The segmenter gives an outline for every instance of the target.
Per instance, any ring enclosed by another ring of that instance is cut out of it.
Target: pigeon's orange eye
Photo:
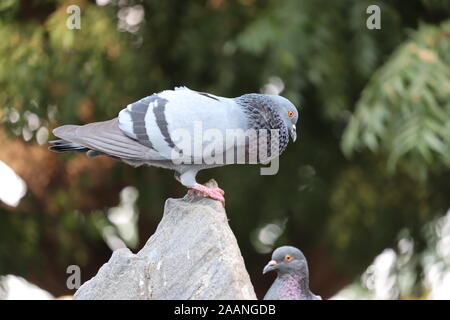
[[[293,257],[290,255],[286,255],[284,259],[289,262],[293,260]]]
[[[294,112],[290,111],[288,111],[288,115],[291,119],[294,115]]]

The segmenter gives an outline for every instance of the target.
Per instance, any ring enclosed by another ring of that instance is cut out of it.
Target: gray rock
[[[226,213],[219,202],[187,194],[183,199],[170,199],[166,201],[163,217],[156,231],[150,238],[144,247],[135,255],[128,249],[119,249],[114,251],[109,261],[100,268],[96,276],[82,285],[75,294],[74,299],[199,299],[257,299],[236,240],[228,224]],[[216,181],[210,180],[208,186],[217,186]]]

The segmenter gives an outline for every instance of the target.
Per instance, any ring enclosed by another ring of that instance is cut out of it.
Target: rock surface
[[[219,202],[187,194],[183,199],[170,199],[166,201],[163,217],[156,231],[141,250],[136,255],[127,249],[119,249],[115,251],[109,261],[100,268],[96,276],[82,285],[75,294],[74,299],[190,299],[257,299],[236,240],[228,224],[226,213]],[[212,180],[206,185],[217,186],[216,181]]]

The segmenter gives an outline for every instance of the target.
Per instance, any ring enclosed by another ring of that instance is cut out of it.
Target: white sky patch
[[[48,292],[40,288],[21,277],[13,275],[7,275],[0,278],[0,300],[52,300],[54,297]]]
[[[37,142],[39,145],[43,145],[47,143],[48,142],[49,132],[47,128],[43,126],[39,128],[36,133],[36,138]]]
[[[271,223],[267,224],[258,230],[257,236],[253,244],[254,244],[256,250],[261,253],[268,253],[272,251],[274,247],[276,241],[284,232],[287,221],[287,218],[281,221],[277,220]]]
[[[20,115],[16,110],[12,109],[13,110],[10,110],[8,117],[9,122],[14,123],[18,122],[20,119]]]
[[[419,276],[420,283],[426,294],[426,299],[449,300],[450,296],[450,209],[446,215],[427,224],[424,229],[428,247],[418,255],[414,255],[414,240],[408,236],[398,240],[397,250],[390,248],[386,249],[374,259],[373,263],[369,266],[359,281],[354,282],[337,293],[332,299],[393,299],[410,297],[415,283]],[[417,263],[423,268],[423,274],[417,274]],[[413,257],[419,258],[417,262]]]
[[[384,250],[381,254],[376,257],[372,265],[368,267],[362,278],[363,282],[368,289],[374,291],[376,299],[381,299],[385,300],[398,298],[399,293],[397,287],[397,276],[396,271],[397,253],[392,249],[389,248]]]
[[[110,3],[112,1],[108,0],[96,0],[96,4],[99,6],[104,6]]]
[[[425,285],[430,292],[429,297],[431,299],[445,300],[450,299],[450,209],[446,215],[438,220],[434,226],[435,240],[435,250],[431,250],[424,256],[423,261],[425,277]]]
[[[119,19],[118,26],[119,31],[126,31],[131,33],[135,33],[139,30],[140,24],[144,21],[145,11],[143,5],[133,5],[135,6],[123,7],[118,11],[117,15]]]
[[[123,248],[127,248],[126,244],[125,243],[121,238],[116,235],[116,230],[111,226],[105,226],[102,230],[102,235],[106,243],[111,250],[112,251]]]
[[[259,233],[259,241],[266,245],[273,245],[277,238],[282,234],[283,230],[279,225],[271,223],[262,228]]]
[[[22,129],[22,135],[24,140],[26,141],[30,141],[33,137],[33,132],[28,128],[24,126]]]
[[[267,83],[261,88],[261,92],[264,94],[271,94],[278,95],[284,90],[285,86],[284,82],[280,77],[274,76],[269,78]]]
[[[23,179],[18,176],[8,165],[1,161],[0,162],[0,200],[6,204],[10,206],[15,207],[20,203],[20,201],[25,194],[27,189],[26,184]]]
[[[41,122],[37,114],[34,113],[29,111],[24,112],[24,116],[27,122],[28,127],[31,131],[35,131],[36,130],[40,127],[41,123]]]
[[[123,189],[120,194],[120,203],[117,207],[109,208],[107,215],[108,220],[115,226],[108,226],[104,227],[103,232],[104,237],[109,247],[113,250],[129,246],[134,247],[138,244],[138,232],[137,228],[138,216],[138,211],[136,210],[135,203],[138,197],[138,191],[135,187],[129,186]]]

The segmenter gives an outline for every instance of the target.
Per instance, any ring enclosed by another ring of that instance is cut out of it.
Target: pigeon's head
[[[287,99],[283,97],[278,95],[266,94],[256,94],[252,93],[243,95],[237,98],[240,105],[244,105],[251,106],[252,109],[260,110],[262,114],[263,114],[269,110],[276,113],[282,120],[284,124],[288,130],[291,137],[294,142],[297,137],[296,128],[296,124],[298,120],[298,112],[296,106]]]
[[[308,267],[306,259],[302,252],[298,249],[294,247],[290,246],[283,246],[278,248],[273,252],[272,256],[272,260],[267,264],[263,270],[263,274],[272,271],[276,271],[278,275],[289,274],[299,274],[308,275]]]
[[[289,131],[289,133],[294,143],[297,137],[296,128],[296,124],[298,120],[298,113],[297,109],[294,104],[293,104],[287,99],[281,96],[277,95],[266,95],[273,101],[272,105],[273,107],[281,117]]]

